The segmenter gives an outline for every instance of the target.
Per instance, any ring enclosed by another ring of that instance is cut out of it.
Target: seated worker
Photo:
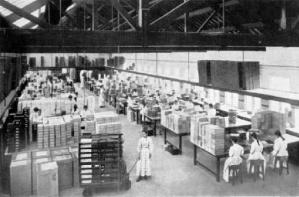
[[[216,115],[216,109],[214,109],[213,104],[209,104],[209,109],[207,110],[207,114],[209,118],[217,116]]]
[[[229,150],[229,156],[226,160],[224,164],[223,173],[223,179],[227,182],[229,182],[229,166],[236,165],[240,165],[242,162],[242,157],[240,157],[244,154],[244,150],[243,147],[238,144],[237,143],[237,138],[233,138],[231,139],[232,145]]]
[[[264,173],[266,169],[266,161],[263,155],[263,145],[261,141],[259,140],[258,136],[255,132],[251,134],[251,139],[252,137],[253,141],[251,144],[251,147],[249,156],[247,160],[247,163],[248,173],[252,173],[254,172],[255,169],[251,169],[254,170],[251,172],[250,171],[249,166],[250,168],[250,161],[253,160],[263,160],[264,162]]]
[[[287,161],[288,157],[288,151],[287,149],[288,145],[284,138],[279,130],[278,129],[275,133],[275,136],[276,138],[274,142],[273,150],[270,157],[270,167],[273,168],[277,168],[281,166],[274,166],[275,158],[276,157],[280,157],[285,161]],[[279,163],[276,164],[279,165]]]

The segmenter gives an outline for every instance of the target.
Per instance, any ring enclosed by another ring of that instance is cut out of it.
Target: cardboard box
[[[11,162],[10,169],[10,187],[11,195],[12,197],[17,196],[30,196],[31,194],[31,187],[32,189],[31,180],[31,160],[29,159],[25,160],[15,160]]]
[[[37,171],[38,165],[42,163],[46,163],[51,161],[51,158],[49,157],[40,157],[42,158],[37,158],[32,160],[32,194],[35,195],[37,194]]]
[[[71,155],[69,154],[67,155],[57,155],[53,157],[53,161],[56,161],[58,166],[58,173],[59,191],[63,190],[64,189],[71,188],[73,185],[73,160]]]
[[[37,170],[37,196],[50,197],[57,197],[59,196],[58,183],[58,167],[56,162],[49,162],[47,163],[42,163],[38,165]]]

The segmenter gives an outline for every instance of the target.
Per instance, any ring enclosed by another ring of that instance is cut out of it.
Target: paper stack
[[[54,125],[49,125],[49,146],[51,147],[55,147],[55,129]]]
[[[91,134],[95,132],[96,130],[96,125],[95,121],[85,121],[85,133],[91,133]]]
[[[61,139],[61,146],[65,146],[67,141],[67,135],[66,128],[66,124],[61,124],[60,126],[61,136],[60,141]]]
[[[96,134],[104,134],[102,133],[111,134],[117,134],[121,133],[121,126],[120,122],[114,122],[112,123],[97,124],[96,127]]]
[[[61,146],[61,141],[60,138],[61,140],[61,135],[60,124],[57,124],[53,127],[55,127],[55,146]]]
[[[44,133],[43,138],[44,138],[43,141],[43,146],[44,148],[48,148],[49,146],[49,134],[50,126],[48,125],[44,125],[44,130],[43,135]]]
[[[44,137],[43,132],[44,134],[44,129],[43,124],[38,124],[37,129],[37,144],[39,149],[42,149],[43,147],[43,143]]]

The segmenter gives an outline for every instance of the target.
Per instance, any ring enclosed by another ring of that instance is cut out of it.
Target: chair
[[[276,169],[277,164],[279,161],[279,175],[282,175],[283,169],[286,169],[287,170],[287,174],[289,174],[289,166],[288,157],[282,156],[276,156],[274,162],[274,169]],[[286,162],[286,167],[283,166],[283,163]]]
[[[238,164],[240,165],[233,165],[229,166],[229,182],[233,183],[231,184],[234,185],[238,179],[239,180],[240,180],[241,183],[243,183],[242,165],[243,164]]]
[[[249,169],[249,173],[253,172],[252,171],[253,168],[254,170],[253,176],[254,180],[255,182],[259,177],[260,174],[262,174],[262,179],[265,180],[264,165],[264,160],[250,160]]]

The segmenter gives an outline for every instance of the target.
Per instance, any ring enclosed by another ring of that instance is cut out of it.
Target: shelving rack
[[[96,189],[117,188],[117,191],[119,191],[127,179],[126,178],[126,169],[124,163],[122,159],[122,134],[102,134],[92,135],[88,134],[80,137],[79,148],[79,174],[80,186],[84,188],[88,193]]]

